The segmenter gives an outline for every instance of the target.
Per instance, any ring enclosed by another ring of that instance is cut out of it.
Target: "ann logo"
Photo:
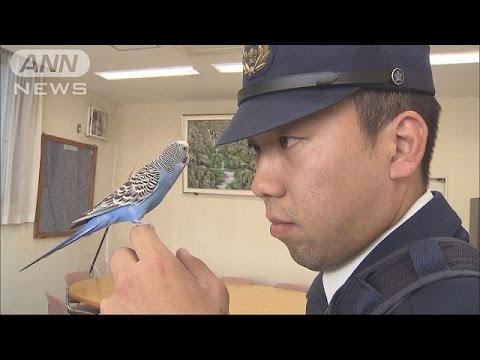
[[[80,77],[84,75],[88,72],[90,65],[90,60],[87,54],[81,50],[77,49],[23,49],[15,52],[10,59],[10,68],[17,76],[24,77],[33,77],[37,76],[54,77]]]

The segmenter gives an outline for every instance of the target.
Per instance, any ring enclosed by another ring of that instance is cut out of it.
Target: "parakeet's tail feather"
[[[92,221],[94,222],[88,223],[81,228],[71,236],[64,241],[53,248],[46,253],[35,260],[20,270],[21,271],[25,270],[39,261],[45,258],[59,250],[67,246],[82,237],[90,234],[96,230],[100,230],[101,226],[99,227],[100,224],[96,221]]]
[[[84,216],[79,218],[72,222],[70,229],[76,228],[89,222],[92,218],[105,214],[118,208],[118,205],[117,207],[113,207],[105,209],[102,211],[97,211],[96,213]]]

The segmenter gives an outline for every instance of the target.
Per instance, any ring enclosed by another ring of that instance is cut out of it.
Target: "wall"
[[[455,209],[461,218],[465,229],[469,230],[470,222],[470,198],[479,197],[479,165],[480,161],[479,154],[479,118],[479,97],[469,97],[461,98],[439,97],[438,100],[442,107],[437,143],[431,166],[431,177],[447,177],[447,196],[449,204]]]
[[[47,313],[47,302],[43,291],[48,290],[64,299],[64,273],[80,270],[88,270],[93,259],[102,234],[95,234],[80,240],[61,250],[24,271],[18,272],[21,268],[59,243],[66,238],[51,238],[39,239],[33,238],[33,223],[14,225],[1,225],[1,314],[36,314]],[[111,192],[114,167],[117,130],[117,105],[88,92],[85,96],[63,95],[44,95],[43,112],[43,131],[48,134],[98,146],[94,202],[100,201],[106,193]],[[104,141],[88,138],[84,135],[87,117],[87,109],[90,104],[111,113],[114,117],[110,127],[111,141]],[[102,250],[97,261],[98,267],[101,273],[105,272],[105,263],[102,259],[104,255]],[[82,124],[82,131],[78,135],[76,130],[77,123]]]

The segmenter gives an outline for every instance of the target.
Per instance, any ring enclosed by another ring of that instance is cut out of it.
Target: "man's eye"
[[[252,151],[253,149],[253,151],[257,156],[260,152],[260,149],[258,145],[251,143],[249,143],[248,146]]]
[[[283,148],[288,148],[288,147],[293,145],[298,139],[293,137],[287,136],[281,136],[279,139],[280,147]]]

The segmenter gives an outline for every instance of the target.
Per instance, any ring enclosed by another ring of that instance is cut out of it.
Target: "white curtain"
[[[12,73],[9,66],[10,52],[0,48],[1,54],[1,86],[1,177],[1,224],[16,224],[28,222],[34,222],[35,216],[40,160],[42,121],[42,96],[33,94],[34,83],[43,81],[38,77],[18,77]],[[24,89],[29,87],[31,93],[27,94],[19,90],[15,92],[15,83],[19,84]]]

